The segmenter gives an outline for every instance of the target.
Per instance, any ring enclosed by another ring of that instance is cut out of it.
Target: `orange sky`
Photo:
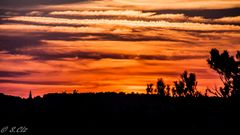
[[[216,73],[208,67],[206,60],[209,56],[209,52],[212,48],[216,48],[222,51],[227,50],[233,54],[240,49],[240,17],[239,13],[240,9],[240,1],[236,0],[124,0],[63,0],[57,1],[43,0],[39,2],[33,2],[29,1],[21,4],[14,0],[0,2],[0,92],[7,94],[26,97],[31,89],[34,96],[54,92],[71,91],[76,88],[80,92],[100,92],[104,91],[125,92],[137,92],[141,93],[145,92],[147,83],[156,83],[157,78],[163,78],[167,84],[173,85],[173,81],[179,80],[179,75],[185,70],[196,73],[198,82],[198,90],[203,92],[207,87],[211,88],[222,85]]]

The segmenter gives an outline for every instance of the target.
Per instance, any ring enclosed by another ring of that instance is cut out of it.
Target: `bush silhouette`
[[[169,84],[168,86],[167,84],[166,91],[166,96],[170,96],[170,89],[171,89]]]
[[[184,71],[183,74],[179,75],[181,76],[181,79],[179,81],[175,81],[174,84],[174,88],[173,86],[172,92],[176,94],[173,95],[178,94],[176,95],[180,97],[183,96],[195,96],[196,92],[197,81],[196,80],[196,75],[194,73],[190,73],[189,76],[187,71]]]
[[[174,84],[174,88],[172,89],[173,93],[176,93],[174,95],[180,96],[184,96],[184,92],[183,94],[185,85],[183,82],[184,81],[175,81]]]
[[[149,84],[147,84],[147,89],[146,87],[147,94],[151,94],[153,91],[153,84],[151,83]]]
[[[196,75],[193,73],[189,73],[189,75],[187,71],[185,71],[180,75],[181,77],[182,78],[178,81],[174,81],[174,87],[173,85],[172,89],[170,87],[170,85],[166,85],[163,80],[162,78],[158,79],[156,86],[155,92],[158,94],[163,97],[168,96],[176,97],[195,96],[201,96],[201,93],[196,91],[197,82],[196,79]],[[147,84],[147,94],[148,94],[152,93],[153,89],[153,84]]]

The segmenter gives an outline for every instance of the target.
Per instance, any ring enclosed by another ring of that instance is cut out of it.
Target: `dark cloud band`
[[[0,83],[10,83],[21,84],[25,84],[40,85],[77,85],[76,83],[61,81],[38,81],[40,80],[36,81],[28,81],[12,80],[0,79]]]
[[[23,72],[9,71],[0,71],[0,77],[17,77],[29,75],[32,73],[29,72]]]
[[[95,1],[93,0],[1,0],[0,3],[1,6],[0,7],[12,7],[25,6],[25,7],[29,6],[44,5],[53,5],[62,4],[73,3],[80,2],[91,1]]]
[[[27,54],[32,56],[34,60],[65,60],[70,58],[75,59],[92,59],[96,60],[109,58],[112,59],[127,59],[144,60],[181,60],[194,59],[198,59],[207,58],[207,56],[205,55],[196,55],[192,56],[186,55],[176,55],[172,56],[162,55],[139,55],[121,54],[109,53],[93,52],[75,51],[76,52],[59,53],[55,53],[37,52],[32,52]]]
[[[220,18],[228,16],[228,17],[239,16],[240,10],[240,8],[230,8],[226,9],[203,9],[199,10],[201,9],[189,10],[150,10],[146,12],[155,12],[159,14],[184,14],[191,17],[197,16],[201,16],[205,18],[209,18],[213,19]]]

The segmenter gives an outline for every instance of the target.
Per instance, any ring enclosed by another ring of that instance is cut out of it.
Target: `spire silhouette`
[[[32,94],[31,90],[30,90],[28,99],[32,99]]]

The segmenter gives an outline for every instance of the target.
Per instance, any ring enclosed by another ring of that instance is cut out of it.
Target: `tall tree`
[[[220,87],[219,92],[220,90],[221,96],[226,98],[232,96],[240,96],[240,51],[237,52],[236,57],[236,59],[234,56],[230,56],[228,51],[222,51],[224,52],[220,54],[218,49],[213,48],[210,52],[211,57],[207,59],[207,61],[211,68],[216,71],[219,75],[220,78],[224,85],[224,87]]]
[[[159,80],[158,78],[157,85],[157,93],[162,96],[165,96],[165,90],[166,86],[162,78],[160,78]]]

